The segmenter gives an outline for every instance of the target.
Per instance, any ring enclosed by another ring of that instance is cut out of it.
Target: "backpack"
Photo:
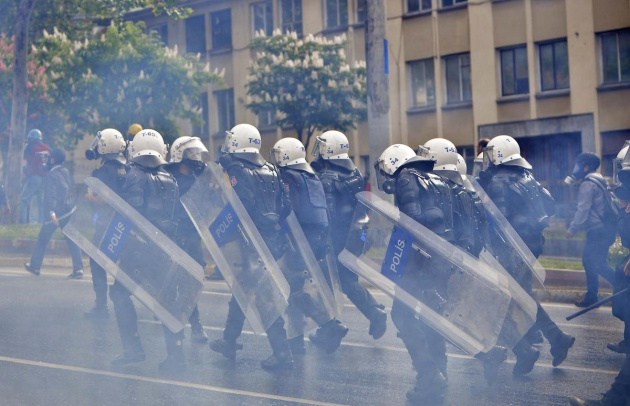
[[[596,179],[590,177],[586,179],[592,182],[598,186],[602,190],[604,194],[604,211],[603,216],[601,219],[603,223],[608,225],[612,224],[616,224],[619,216],[619,206],[617,197],[613,193],[611,189],[607,185]]]

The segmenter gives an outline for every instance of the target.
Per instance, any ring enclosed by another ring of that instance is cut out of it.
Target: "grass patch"
[[[23,238],[36,239],[38,235],[42,225],[36,224],[17,224],[15,225],[0,225],[0,238],[14,239],[19,238]],[[63,239],[63,234],[60,229],[57,229],[51,238],[56,239]]]
[[[584,270],[583,265],[580,259],[569,259],[565,258],[547,257],[543,256],[539,258],[540,264],[546,269],[556,269],[579,270]]]

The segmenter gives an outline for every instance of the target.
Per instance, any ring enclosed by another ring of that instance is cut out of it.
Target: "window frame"
[[[625,33],[630,37],[630,28],[623,28],[625,29],[614,30],[598,33],[599,54],[600,72],[601,78],[600,82],[601,86],[627,85],[630,84],[630,62],[628,65],[628,70],[626,73],[628,80],[623,80],[624,73],[622,70],[622,64],[619,38],[621,33]],[[617,80],[606,80],[605,63],[605,59],[604,54],[605,50],[604,45],[604,37],[615,34],[616,55],[617,75]]]
[[[348,26],[349,20],[349,13],[348,0],[323,0],[324,10],[324,26],[326,30],[333,30],[343,28]],[[336,17],[337,25],[330,25],[330,15],[329,2],[335,2]],[[343,5],[340,3],[345,3],[345,22],[342,21],[342,11]]]
[[[229,88],[227,89],[222,89],[213,91],[213,95],[215,99],[217,118],[218,134],[221,134],[231,129],[235,124],[235,113],[234,92],[234,88]]]
[[[529,64],[527,52],[527,45],[525,44],[516,45],[497,49],[498,55],[500,79],[501,96],[504,97],[521,96],[529,94],[531,90],[530,86],[529,69]],[[511,59],[512,65],[515,91],[512,93],[506,93],[505,74],[504,76],[505,69],[503,57],[504,54],[509,52],[513,53]],[[525,60],[527,64],[525,71],[527,74],[527,88],[523,91],[519,90],[519,81],[524,79],[518,77],[517,57],[516,52],[518,51],[523,51]]]
[[[364,25],[367,20],[367,4],[368,0],[355,0],[355,6],[354,13],[355,23],[357,24]],[[363,9],[364,18],[362,19],[360,18],[362,13],[361,14],[360,10]],[[363,7],[361,7],[361,4],[363,4]]]
[[[444,73],[445,101],[444,105],[446,106],[472,103],[472,93],[471,72],[470,52],[469,52],[446,55],[442,57],[443,73]],[[448,59],[458,58],[458,86],[459,100],[452,100],[449,96]],[[469,98],[465,98],[464,77],[462,68],[468,67],[468,76],[469,80],[468,83],[470,87],[468,90]],[[462,64],[462,59],[465,55],[468,59],[468,64]]]
[[[188,17],[185,21],[185,31],[186,39],[185,37],[186,49],[186,53],[200,53],[204,56],[207,51],[205,14],[200,14]],[[203,35],[199,36],[189,35],[190,28],[189,23],[190,21],[192,24],[192,21],[202,21],[202,31]],[[188,38],[195,38],[199,41],[203,49],[190,50]]]
[[[468,0],[439,0],[440,8],[443,9],[448,9],[458,7],[465,7],[463,6],[468,4]],[[446,5],[445,6],[445,1],[452,1],[452,4]]]
[[[228,50],[232,49],[232,18],[231,7],[226,9],[216,10],[209,13],[211,36],[211,50],[214,51]],[[227,16],[229,20],[221,22],[224,24],[215,23],[215,18],[220,16]],[[225,29],[220,25],[226,25],[226,22],[228,22],[229,29]],[[222,27],[221,31],[218,30]]]
[[[434,57],[410,61],[407,61],[408,82],[407,84],[409,91],[408,101],[410,110],[435,107],[436,103],[435,84],[435,66]],[[423,74],[424,92],[426,96],[427,103],[423,104],[418,104],[415,95],[416,95],[415,78],[413,73],[414,71],[414,65],[419,65],[421,64],[423,68]],[[429,88],[427,85],[429,79],[432,81],[432,86],[433,94],[432,101],[429,101]],[[427,66],[431,66],[431,77],[428,78],[427,73]]]
[[[558,91],[563,90],[570,89],[570,71],[568,49],[568,42],[566,37],[562,39],[559,39],[541,42],[537,43],[538,61],[538,67],[540,91],[541,93]],[[557,73],[558,71],[556,54],[557,56],[556,45],[564,43],[566,47],[566,51],[567,83],[566,87],[559,87],[557,79]],[[552,46],[552,60],[553,86],[552,88],[544,88],[543,54],[542,48],[547,46]]]
[[[279,9],[280,17],[280,26],[282,33],[292,31],[296,32],[300,37],[303,33],[303,0],[280,0],[280,5]],[[285,10],[285,5],[288,1],[291,3],[291,22],[285,22],[284,18]],[[300,5],[300,11],[299,22],[296,21],[295,11],[296,7],[295,6],[298,2]],[[299,25],[299,30],[295,28]]]
[[[432,11],[432,0],[421,0],[417,0],[418,4],[418,9],[416,10],[411,10],[409,6],[410,1],[414,1],[412,0],[404,0],[404,6],[406,15],[407,14],[412,14],[427,13]],[[428,8],[422,6],[428,1],[429,5]]]
[[[265,28],[263,30],[267,36],[272,35],[273,29],[273,0],[267,0],[255,2],[250,4],[250,15],[251,33],[254,38],[257,29],[255,25],[255,14],[254,9],[257,7],[264,7],[265,14],[264,19],[265,23]],[[270,23],[269,27],[266,26],[269,22]]]

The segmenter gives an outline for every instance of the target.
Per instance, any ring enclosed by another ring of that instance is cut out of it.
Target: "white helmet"
[[[384,150],[378,159],[375,167],[388,175],[394,175],[397,170],[406,162],[415,157],[416,157],[416,153],[409,146],[402,144],[393,144]]]
[[[463,176],[467,174],[467,165],[465,160],[462,155],[458,154],[457,155],[457,171]]]
[[[630,147],[630,140],[627,140],[624,147],[620,151],[616,157],[613,161],[613,184],[618,185],[622,182],[619,181],[619,174],[621,170],[630,166],[630,154],[628,154]]]
[[[531,169],[531,165],[520,155],[520,148],[516,140],[512,137],[508,135],[500,135],[491,139],[484,151],[488,156],[490,162],[495,165],[502,165],[500,164],[519,166],[523,167],[527,169]]]
[[[173,143],[170,150],[170,163],[178,163],[185,159],[193,161],[206,162],[210,160],[209,152],[199,137],[183,136],[176,139]]]
[[[222,152],[227,153],[257,153],[260,151],[261,143],[261,136],[257,128],[249,124],[238,124],[229,131],[226,131],[226,136],[222,148]]]
[[[455,145],[449,140],[442,138],[435,138],[426,142],[424,146],[429,154],[426,157],[435,161],[434,170],[451,171],[457,171],[457,151]]]
[[[312,154],[316,158],[320,157],[326,160],[349,159],[349,143],[347,138],[342,132],[331,130],[333,131],[327,131],[318,136],[315,143]]]
[[[129,142],[130,146],[132,160],[148,167],[154,167],[167,163],[164,159],[167,153],[167,147],[160,133],[151,129],[144,129],[136,134],[133,140]]]
[[[97,150],[100,155],[106,155],[106,156],[111,154],[115,157],[122,153],[126,149],[126,144],[125,140],[123,136],[117,129],[108,128],[97,132],[98,141],[97,144]]]
[[[307,163],[305,158],[306,154],[304,145],[296,138],[288,137],[277,141],[271,150],[271,162],[281,167]]]

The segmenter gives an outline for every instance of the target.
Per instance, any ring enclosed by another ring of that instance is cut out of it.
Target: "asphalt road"
[[[137,303],[141,336],[147,357],[145,362],[118,369],[110,367],[110,360],[122,350],[112,310],[108,321],[99,323],[84,319],[83,312],[90,309],[94,298],[89,273],[84,280],[67,280],[61,270],[45,272],[37,278],[18,268],[0,267],[0,405],[280,405],[301,404],[406,405],[405,392],[413,386],[414,376],[409,359],[389,319],[387,334],[376,342],[367,333],[368,323],[352,305],[346,304],[342,319],[351,329],[337,353],[328,355],[307,344],[307,354],[296,362],[292,371],[267,373],[258,364],[271,353],[266,337],[256,336],[247,330],[241,338],[244,347],[234,362],[224,359],[204,345],[185,342],[188,370],[179,374],[164,375],[158,372],[157,365],[165,356],[165,347],[160,324],[145,307]],[[566,361],[558,368],[552,368],[548,344],[540,346],[542,355],[533,372],[523,378],[514,379],[511,373],[513,357],[502,365],[499,379],[492,387],[485,384],[480,363],[449,345],[447,405],[568,405],[568,397],[572,395],[595,398],[608,389],[623,360],[622,356],[608,351],[605,344],[621,339],[623,324],[610,315],[610,308],[599,309],[570,322],[564,322],[564,317],[576,310],[573,306],[549,303],[544,306],[566,332],[576,336],[577,340]],[[206,282],[199,306],[203,323],[211,339],[219,338],[224,325],[230,293],[223,282]],[[392,301],[377,292],[377,298],[390,307]]]

